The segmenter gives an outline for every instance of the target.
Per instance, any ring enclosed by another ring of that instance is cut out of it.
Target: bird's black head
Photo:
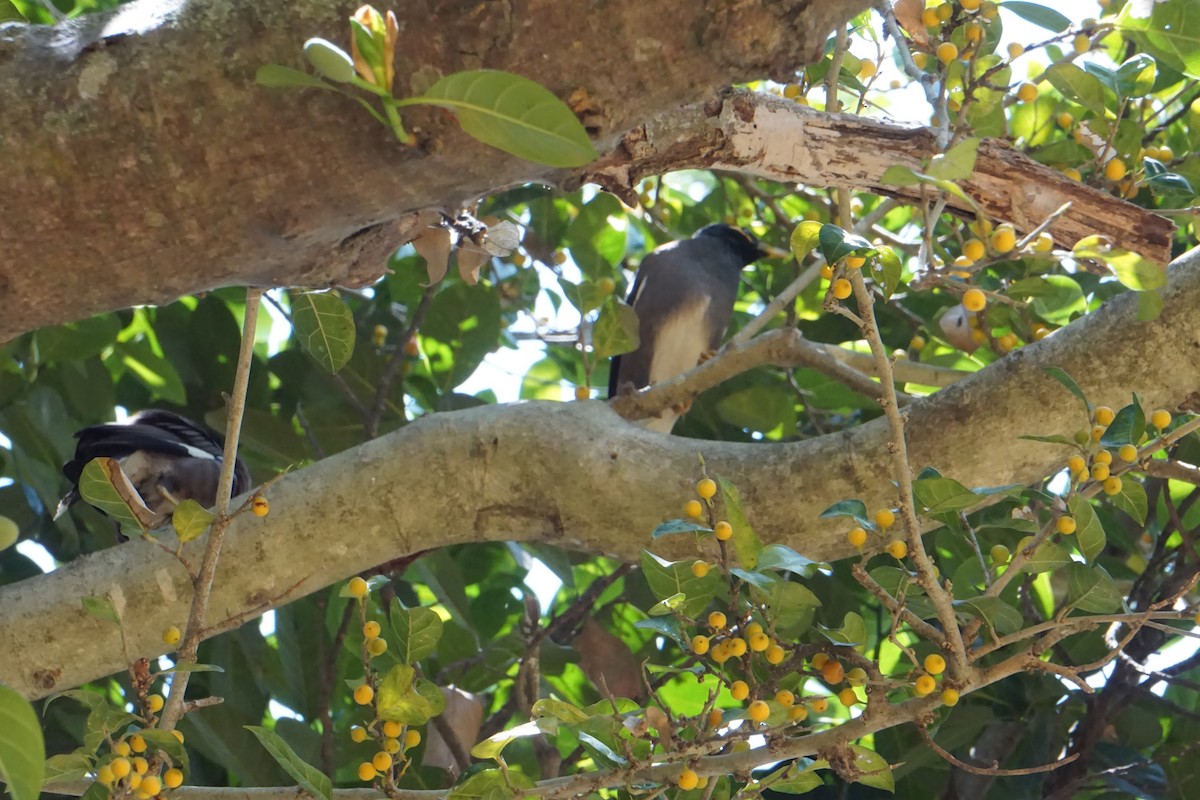
[[[733,251],[740,259],[739,266],[745,266],[765,256],[766,252],[761,247],[757,240],[744,230],[724,223],[719,223],[705,226],[694,234],[693,238],[708,237],[715,239],[723,243]]]

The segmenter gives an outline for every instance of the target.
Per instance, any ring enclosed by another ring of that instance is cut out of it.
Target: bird
[[[768,253],[751,235],[738,228],[721,223],[704,226],[689,239],[664,244],[643,257],[627,301],[637,313],[639,324],[639,345],[633,352],[613,357],[610,369],[609,398],[667,380],[692,368],[719,347],[731,318],[742,269]],[[670,409],[644,423],[647,428],[669,434],[682,410]]]
[[[214,506],[223,459],[223,443],[213,431],[176,413],[159,409],[149,409],[136,414],[123,423],[107,423],[86,427],[73,434],[78,440],[74,458],[63,465],[63,473],[73,486],[59,503],[55,518],[61,517],[71,505],[80,499],[79,480],[86,465],[96,457],[114,458],[155,518],[152,529],[168,523],[176,506],[185,499],[192,499],[208,509]],[[251,477],[245,464],[239,456],[235,462],[232,494],[236,496],[251,489]]]

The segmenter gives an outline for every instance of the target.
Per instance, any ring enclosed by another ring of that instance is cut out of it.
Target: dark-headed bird
[[[175,413],[157,409],[140,412],[124,423],[108,423],[86,427],[75,434],[78,441],[74,458],[63,465],[63,474],[72,482],[72,488],[59,504],[56,518],[62,515],[70,505],[80,499],[78,481],[85,466],[96,457],[114,458],[148,507],[157,517],[157,526],[167,522],[177,505],[185,499],[192,499],[208,509],[214,506],[223,459],[223,443],[211,430]],[[232,492],[235,496],[251,489],[251,479],[247,467],[239,456],[235,463]]]
[[[639,318],[639,347],[632,352],[613,358],[610,370],[609,396],[667,380],[692,368],[719,347],[731,318],[742,268],[767,254],[758,242],[742,230],[725,224],[712,224],[701,229],[690,239],[669,243],[659,247],[643,258],[628,300]],[[642,422],[647,428],[669,433],[680,413],[669,408],[659,417]]]

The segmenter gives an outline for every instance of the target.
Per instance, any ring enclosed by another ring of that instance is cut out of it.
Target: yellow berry
[[[794,722],[800,722],[806,719],[809,713],[808,708],[803,705],[795,705],[788,709],[788,720]]]
[[[1036,100],[1038,96],[1038,91],[1036,86],[1032,83],[1024,82],[1018,88],[1016,95],[1019,101],[1028,103]]]
[[[1136,462],[1138,458],[1138,448],[1132,444],[1125,444],[1119,448],[1118,453],[1121,460],[1130,463]]]
[[[977,288],[972,288],[965,292],[962,299],[962,304],[968,311],[975,312],[981,311],[986,307],[987,299],[983,291]]]
[[[1122,479],[1117,476],[1111,476],[1104,480],[1102,485],[1104,493],[1110,496],[1118,494],[1122,491]]]
[[[119,757],[110,762],[109,767],[115,778],[119,780],[124,778],[132,772],[132,766],[129,760],[123,757]]]
[[[721,541],[726,541],[732,538],[733,534],[733,530],[731,524],[726,521],[718,521],[714,527],[714,533],[717,539]]]
[[[363,625],[362,632],[365,639],[369,639],[377,637],[381,634],[381,626],[379,622],[372,620],[367,622]]]
[[[1065,111],[1059,113],[1056,117],[1056,121],[1060,127],[1066,129],[1070,128],[1074,121],[1073,115],[1070,113]]]
[[[941,699],[943,704],[949,706],[955,706],[959,702],[960,694],[956,689],[948,688],[942,692]]]
[[[846,687],[839,691],[837,696],[841,704],[848,708],[854,705],[859,701],[856,693],[852,687]]]
[[[770,637],[764,633],[759,632],[750,635],[748,642],[750,650],[754,652],[765,652],[771,644]]]
[[[786,658],[786,651],[778,644],[772,643],[764,653],[764,657],[767,662],[772,665],[777,665],[783,662]]]
[[[1152,426],[1159,430],[1164,430],[1170,426],[1172,418],[1170,413],[1163,409],[1157,409],[1151,414],[1150,421]]]
[[[388,649],[388,642],[382,638],[375,638],[367,640],[367,649],[369,654],[376,657],[382,655]]]
[[[912,53],[912,59],[915,66],[919,69],[924,70],[928,63],[928,57],[926,53],[920,52]]]
[[[1086,53],[1091,48],[1091,42],[1090,38],[1087,34],[1081,33],[1074,37],[1073,42],[1073,49],[1078,54]]]
[[[405,733],[404,740],[405,749],[409,749],[415,747],[421,743],[421,736],[420,732],[414,729],[410,729]]]
[[[170,626],[162,632],[162,639],[164,643],[170,646],[175,646],[181,641],[181,632],[179,628],[175,626]]]
[[[374,326],[372,333],[372,343],[377,348],[381,348],[385,344],[388,333],[388,328],[384,325],[378,324]]]
[[[988,20],[995,20],[999,15],[999,9],[997,4],[991,0],[984,0],[981,6],[980,13],[981,16]]]
[[[1093,480],[1102,481],[1106,480],[1110,475],[1110,468],[1108,464],[1102,463],[1094,464],[1091,470],[1091,476]]]
[[[269,504],[266,498],[261,496],[255,496],[252,502],[251,508],[254,515],[260,517],[265,517],[269,512]]]
[[[953,9],[949,3],[944,3],[936,7],[935,11],[940,21],[944,22],[949,21],[953,14]]]
[[[801,88],[798,84],[790,83],[783,88],[783,96],[788,99],[794,99],[801,94]]]
[[[1024,46],[1016,42],[1013,42],[1008,45],[1007,50],[1010,59],[1015,59],[1024,54],[1025,50]]]
[[[905,558],[907,554],[907,544],[902,540],[894,540],[888,544],[886,549],[888,553],[898,560]]]
[[[376,770],[382,772],[388,770],[392,765],[393,761],[392,756],[388,753],[383,751],[379,751],[372,757],[372,764]]]
[[[856,667],[846,672],[846,681],[852,686],[863,686],[866,682],[868,677],[866,671],[860,667]]]
[[[823,652],[818,652],[811,657],[810,661],[813,667],[818,670],[821,670],[830,659],[829,655]]]
[[[143,757],[138,757],[132,758],[132,765],[135,772],[139,775],[145,775],[149,767],[148,761]]]
[[[184,776],[182,771],[177,768],[170,768],[163,775],[162,781],[165,786],[172,789],[177,788],[183,783]]]
[[[130,790],[136,790],[140,787],[142,780],[142,776],[136,772],[130,773],[127,778],[127,785]]]
[[[895,514],[891,509],[885,508],[875,511],[874,520],[877,526],[882,529],[887,529],[894,525],[896,519]]]
[[[867,539],[867,532],[861,527],[854,527],[849,532],[847,536],[848,541],[854,548],[861,548],[865,543]]]
[[[723,641],[711,648],[711,657],[715,663],[722,664],[732,657],[730,650],[728,641]]]
[[[1059,517],[1056,521],[1056,529],[1060,534],[1069,535],[1074,533],[1077,529],[1077,522],[1073,517],[1065,515]]]
[[[1158,148],[1157,157],[1159,161],[1171,161],[1174,157],[1174,153],[1172,148],[1164,144],[1162,147]]]
[[[1103,436],[1106,430],[1106,426],[1102,425],[1094,425],[1090,432],[1090,437],[1093,442],[1099,442]]]
[[[1040,341],[1048,336],[1052,333],[1051,329],[1044,325],[1039,324],[1034,326],[1033,331],[1033,337],[1035,341]]]
[[[981,240],[973,238],[964,242],[962,250],[963,254],[973,262],[982,259],[986,254],[986,246]]]
[[[961,7],[966,11],[975,11],[981,6],[982,0],[961,0],[960,3]]]
[[[350,580],[348,584],[348,589],[351,596],[358,598],[364,597],[369,592],[369,587],[366,581],[360,577],[355,577]]]
[[[823,697],[821,698],[813,698],[806,703],[813,713],[824,713],[828,708],[828,699]]]
[[[763,633],[764,629],[761,623],[755,621],[751,621],[745,626],[744,631],[747,636]]]
[[[992,246],[997,253],[1007,253],[1013,250],[1016,244],[1016,236],[1015,231],[1010,225],[1001,225],[995,230],[990,239]]]
[[[160,695],[156,694],[148,695],[146,703],[148,711],[151,713],[157,713],[162,710],[165,703],[164,698]]]
[[[860,269],[866,264],[866,258],[859,256],[850,256],[846,258],[846,266],[851,269]]]
[[[175,729],[170,732],[178,741],[181,745],[185,742],[184,735],[179,730]]]
[[[922,23],[927,27],[936,27],[940,25],[940,21],[935,8],[926,8],[922,13]]]
[[[160,793],[162,789],[162,780],[157,776],[146,776],[143,779],[139,788],[139,793],[148,797],[152,797]]]
[[[914,335],[910,341],[909,346],[908,346],[910,350],[918,352],[924,349],[927,343],[925,337],[918,335]]]
[[[747,652],[748,646],[747,642],[741,638],[729,639],[729,647],[731,655],[736,658],[740,658]]]
[[[378,773],[371,762],[363,762],[359,764],[357,772],[358,776],[361,781],[368,782],[374,780]]]
[[[691,572],[695,577],[702,578],[708,574],[711,566],[706,562],[702,560],[695,560],[691,566]]]
[[[690,646],[693,653],[697,655],[703,655],[709,651],[710,645],[710,641],[708,637],[703,635],[696,635],[691,638]]]
[[[597,282],[597,287],[603,294],[607,295],[611,294],[615,291],[616,287],[615,281],[610,277],[602,277]]]
[[[984,27],[975,23],[970,23],[965,26],[964,31],[966,40],[973,44],[979,43],[984,37]]]
[[[1095,423],[1099,425],[1108,426],[1112,422],[1115,417],[1115,413],[1110,407],[1104,406],[1099,406],[1094,409],[1093,416]]]
[[[689,768],[685,768],[680,774],[676,781],[678,787],[682,790],[687,791],[697,788],[699,784],[699,777],[697,773]]]
[[[821,277],[826,280],[832,280],[833,276],[833,269],[831,265],[826,264],[821,267]]]
[[[835,298],[842,300],[849,298],[853,292],[851,282],[845,278],[838,278],[832,283],[831,291]]]
[[[419,356],[421,351],[419,342],[415,337],[411,337],[405,342],[404,349],[405,355],[409,357],[414,357]]]
[[[688,500],[684,507],[684,512],[687,517],[694,518],[699,518],[703,512],[703,507],[699,500]]]
[[[751,703],[747,710],[747,714],[752,721],[758,723],[764,722],[770,716],[770,709],[767,703],[761,700],[756,700]]]
[[[705,478],[697,483],[696,489],[697,493],[702,499],[707,500],[715,496],[717,489],[717,485],[715,481],[709,478]]]
[[[578,401],[583,401],[590,398],[590,389],[586,386],[576,386],[574,392],[575,399]]]
[[[363,727],[355,725],[350,728],[350,737],[354,742],[359,743],[365,742],[369,737],[368,731]]]
[[[129,745],[133,752],[137,753],[141,753],[145,751],[147,747],[145,740],[142,736],[135,734],[128,738]]]
[[[393,755],[400,752],[402,748],[402,746],[398,739],[394,738],[385,738],[383,742],[382,749],[386,752]]]
[[[718,611],[713,611],[708,616],[708,623],[711,628],[718,631],[724,629],[727,623],[726,615],[722,612]]]
[[[723,720],[723,712],[719,709],[714,709],[709,712],[707,719],[708,728],[716,728],[720,726]]]
[[[1011,557],[1009,549],[1004,544],[997,544],[992,547],[990,551],[990,557],[993,563],[997,565],[1003,565],[1008,563]]]
[[[781,689],[774,694],[776,702],[786,707],[790,707],[794,705],[795,701],[795,695],[790,691],[785,689]]]
[[[112,752],[118,756],[123,757],[128,757],[131,753],[131,748],[128,742],[123,740],[118,742],[112,747]]]
[[[858,75],[859,79],[864,81],[869,79],[875,75],[877,71],[877,67],[875,63],[864,59],[860,64]]]
[[[369,705],[372,701],[374,697],[374,693],[373,689],[370,685],[364,684],[355,689],[353,695],[355,702],[359,705]]]
[[[925,671],[934,676],[938,675],[945,671],[946,665],[945,659],[939,654],[935,653],[931,653],[925,657],[923,664]]]
[[[1104,173],[1107,178],[1112,181],[1118,181],[1125,177],[1127,171],[1127,167],[1123,160],[1119,158],[1114,158],[1105,163],[1104,169]]]
[[[919,696],[926,696],[935,690],[936,686],[936,681],[932,676],[924,674],[917,678],[914,685],[915,693]]]
[[[730,687],[730,695],[736,700],[741,701],[746,699],[749,695],[749,688],[747,683],[740,680],[735,680]]]
[[[944,42],[936,48],[935,54],[938,60],[944,64],[948,64],[956,59],[959,53],[958,47],[951,42]]]
[[[823,678],[826,682],[832,685],[840,684],[844,679],[845,675],[844,668],[840,661],[835,659],[831,659],[822,666],[821,670]]]

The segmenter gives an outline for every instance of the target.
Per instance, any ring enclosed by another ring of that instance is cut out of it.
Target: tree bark
[[[0,187],[0,309],[0,343],[28,330],[141,303],[164,303],[190,293],[227,285],[361,285],[381,275],[389,252],[407,240],[395,222],[414,209],[453,208],[503,186],[528,182],[558,183],[569,176],[475,144],[443,113],[413,110],[405,119],[421,144],[406,149],[352,100],[330,92],[270,90],[254,84],[256,69],[271,62],[302,68],[301,45],[312,35],[348,45],[348,6],[319,1],[232,3],[221,0],[140,0],[110,13],[90,15],[52,27],[0,24]],[[418,2],[402,3],[397,95],[418,94],[439,76],[464,69],[493,68],[517,72],[544,85],[577,108],[603,152],[623,133],[663,109],[712,97],[720,86],[767,76],[786,81],[803,63],[819,57],[827,33],[867,5],[866,0],[757,0],[564,2],[541,0]]]
[[[880,419],[844,432],[792,444],[737,444],[664,437],[625,422],[600,401],[496,406],[431,415],[388,435],[285,476],[268,489],[269,517],[241,516],[229,528],[210,606],[212,634],[380,563],[435,546],[494,540],[536,541],[635,560],[659,522],[679,516],[698,475],[698,455],[712,474],[727,477],[739,487],[748,516],[762,541],[783,543],[814,559],[850,556],[845,521],[821,520],[818,513],[839,499],[860,498],[872,509],[895,503],[888,464],[886,420]],[[1068,448],[1018,439],[1023,434],[1069,434],[1089,424],[1083,405],[1043,371],[1053,365],[1072,373],[1093,402],[1120,408],[1135,389],[1149,408],[1172,408],[1195,392],[1200,346],[1200,250],[1192,250],[1172,265],[1162,315],[1153,322],[1137,322],[1137,297],[1127,293],[1044,340],[1015,351],[986,369],[908,407],[907,439],[914,472],[929,465],[971,487],[1033,482],[1065,464]],[[185,621],[192,588],[185,571],[172,557],[148,543],[136,541],[83,558],[54,573],[0,588],[0,681],[33,698],[115,672],[135,657],[162,654],[160,630]],[[125,621],[122,634],[82,611],[80,597],[110,596]],[[654,542],[656,552],[695,558],[686,536]],[[194,559],[203,540],[186,546]],[[867,546],[881,546],[884,537],[874,534]]]

